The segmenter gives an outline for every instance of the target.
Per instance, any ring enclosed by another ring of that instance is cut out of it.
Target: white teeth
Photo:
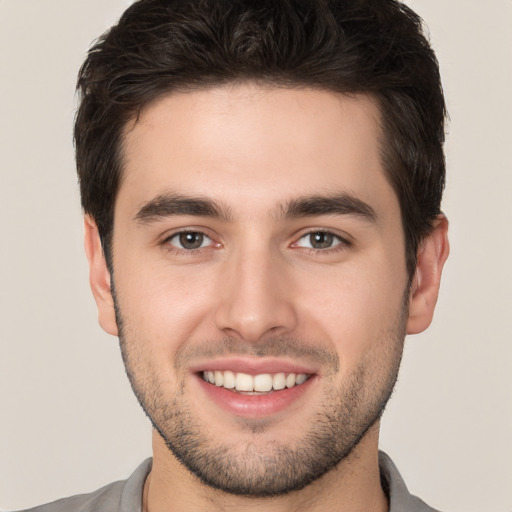
[[[286,377],[284,373],[279,373],[274,375],[273,380],[273,384],[272,386],[274,390],[281,390],[285,388],[286,386]]]
[[[223,387],[228,389],[232,389],[235,388],[235,375],[233,372],[229,371],[225,371],[224,374],[224,378]]]
[[[242,392],[258,392],[265,393],[275,389],[275,391],[300,385],[307,381],[309,377],[307,374],[296,374],[294,373],[286,374],[282,372],[275,374],[259,374],[254,376],[243,373],[235,373],[231,371],[203,371],[203,379],[207,382],[228,389],[235,389]]]
[[[236,376],[235,383],[235,387],[237,391],[253,391],[254,389],[254,384],[253,377],[250,375],[244,374],[239,372]]]
[[[307,375],[303,374],[298,374],[297,376],[296,374],[295,384],[298,385],[303,384],[307,379]]]
[[[214,373],[215,383],[216,386],[223,386],[224,379],[224,375],[223,372],[219,371],[215,371]]]
[[[273,386],[273,377],[269,374],[262,374],[254,376],[254,391],[261,392],[267,392],[271,390]]]
[[[289,374],[286,378],[286,387],[289,388],[293,387],[296,383],[296,375],[294,374]]]

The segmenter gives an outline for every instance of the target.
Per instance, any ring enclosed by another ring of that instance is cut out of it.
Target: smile
[[[215,370],[217,371],[203,371],[202,376],[203,380],[216,386],[235,391],[250,393],[265,393],[282,390],[286,388],[289,389],[301,385],[309,379],[309,375],[302,373],[286,373],[282,372],[273,374],[265,373],[254,375],[239,372],[237,373],[228,370],[224,371]]]

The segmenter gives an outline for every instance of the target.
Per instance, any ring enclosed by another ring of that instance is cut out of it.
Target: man
[[[443,138],[445,109],[436,59],[421,31],[421,21],[411,10],[396,1],[326,0],[291,1],[141,0],[130,7],[118,23],[91,50],[78,78],[81,100],[75,126],[76,157],[85,217],[85,245],[90,267],[90,281],[104,331],[119,337],[124,364],[135,394],[153,425],[153,459],[142,464],[126,482],[114,483],[92,494],[69,498],[35,509],[42,511],[276,510],[349,511],[432,511],[420,500],[410,495],[391,460],[378,450],[379,421],[397,378],[405,335],[426,330],[434,312],[443,264],[448,256],[447,221],[440,209],[444,178]]]

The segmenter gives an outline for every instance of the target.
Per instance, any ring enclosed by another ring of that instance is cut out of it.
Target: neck
[[[369,512],[387,512],[389,508],[387,497],[381,487],[378,463],[378,423],[367,433],[350,454],[333,469],[301,490],[295,491],[282,496],[267,498],[236,496],[208,487],[186,469],[171,453],[158,433],[153,432],[153,466],[145,484],[143,496],[143,512],[190,512],[198,510],[222,510],[227,512],[243,510],[253,512],[290,512],[307,508],[309,512],[324,512],[335,510],[342,512],[354,512],[363,510]]]

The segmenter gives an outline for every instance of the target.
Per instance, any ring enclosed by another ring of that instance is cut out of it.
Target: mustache
[[[277,357],[305,360],[330,368],[332,372],[337,372],[339,368],[339,357],[335,351],[319,343],[309,343],[289,337],[271,337],[255,342],[250,343],[236,338],[227,337],[220,340],[203,342],[199,344],[184,344],[177,352],[175,362],[177,367],[182,367],[199,358],[207,358],[247,356],[251,356],[256,358]]]

